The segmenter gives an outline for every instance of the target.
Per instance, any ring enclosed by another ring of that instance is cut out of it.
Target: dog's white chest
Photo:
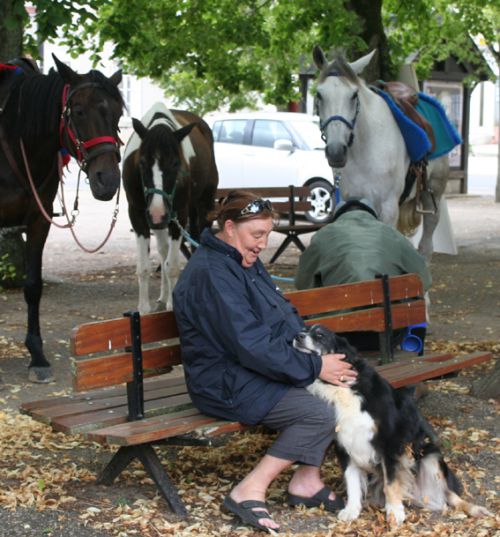
[[[355,393],[350,389],[339,387],[316,380],[312,385],[308,386],[308,390],[316,396],[327,401],[335,406],[337,417],[337,423],[336,430],[338,443],[344,448],[356,465],[367,470],[377,463],[377,456],[371,442],[377,429],[375,422],[368,412],[362,411],[361,406],[362,401],[360,396]]]

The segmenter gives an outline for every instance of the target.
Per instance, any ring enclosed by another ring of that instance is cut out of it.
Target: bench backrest
[[[71,338],[71,350],[74,357],[87,358],[74,360],[73,375],[75,391],[83,391],[133,381],[132,347],[133,343],[130,317],[123,318],[82,324],[74,329]],[[321,323],[338,332],[365,330],[383,332],[386,328],[386,314],[384,310],[384,293],[381,279],[293,292],[285,295],[295,306],[307,324]],[[182,363],[176,323],[173,312],[169,311],[140,316],[140,327],[142,346],[142,365],[145,378],[171,371],[172,366]],[[401,328],[425,321],[425,306],[421,281],[417,274],[389,277],[390,307],[393,328]]]
[[[293,214],[297,211],[304,212],[311,210],[310,195],[310,189],[306,186],[298,187],[291,185],[286,187],[257,187],[243,188],[243,190],[254,194],[265,199],[269,199],[272,203],[275,211],[280,214],[287,215]],[[216,199],[219,200],[229,194],[235,188],[221,188],[217,190]]]

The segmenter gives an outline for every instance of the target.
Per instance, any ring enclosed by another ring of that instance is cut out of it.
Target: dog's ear
[[[335,352],[339,354],[345,354],[349,358],[357,355],[357,350],[350,344],[346,338],[335,334]]]

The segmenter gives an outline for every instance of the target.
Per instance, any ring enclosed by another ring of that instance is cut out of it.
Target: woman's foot
[[[294,495],[289,492],[287,502],[291,506],[297,506],[302,505],[309,508],[316,507],[323,505],[326,510],[331,512],[335,512],[345,507],[344,500],[334,494],[329,487],[325,486],[315,494],[311,496]]]
[[[341,499],[337,497],[333,491],[326,487],[320,476],[319,468],[314,466],[302,465],[295,472],[288,486],[289,501],[292,497],[292,502],[303,503],[312,503],[306,500],[311,500],[313,504],[320,505],[320,503],[331,502],[338,504]]]
[[[254,528],[269,532],[274,531],[278,531],[279,527],[271,518],[267,509],[265,502],[257,500],[247,500],[236,502],[231,496],[227,496],[224,500],[223,505],[228,511],[236,515],[246,524],[250,525]]]
[[[257,527],[249,518],[257,522],[261,529],[264,528],[268,529],[279,530],[279,525],[270,516],[265,503],[265,493],[255,490],[246,489],[240,482],[231,492],[224,501],[224,506],[229,510],[240,517],[243,521]]]

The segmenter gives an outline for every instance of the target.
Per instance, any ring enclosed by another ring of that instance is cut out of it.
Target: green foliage
[[[499,46],[500,14],[500,5],[497,0],[385,0],[383,10],[385,26],[389,41],[392,58],[396,64],[403,64],[409,55],[417,53],[417,75],[422,79],[426,78],[435,62],[444,60],[452,54],[459,60],[474,62],[475,58],[470,38],[482,35],[485,41],[492,45]],[[488,73],[476,72],[478,76]]]
[[[114,44],[113,54],[127,72],[140,76],[148,76],[160,84],[174,101],[200,113],[224,107],[234,110],[257,103],[257,97],[281,107],[297,97],[299,89],[297,73],[311,68],[311,49],[318,42],[326,50],[342,46],[351,58],[367,52],[368,45],[359,36],[371,25],[355,12],[369,16],[365,0],[238,0],[32,0],[36,13],[33,27],[29,26],[23,0],[12,0],[15,10],[11,19],[3,21],[4,27],[16,23],[16,18],[22,17],[26,26],[25,38],[27,50],[37,57],[39,43],[58,36],[75,57],[85,53],[97,64],[106,41]],[[497,0],[383,0],[383,20],[390,47],[391,63],[396,66],[404,62],[409,55],[418,52],[418,74],[423,79],[435,63],[453,54],[464,61],[471,58],[470,36],[482,35],[500,64],[499,40],[500,6]]]
[[[9,280],[14,280],[16,277],[16,270],[14,265],[9,262],[9,254],[5,254],[0,257],[0,290],[2,287],[2,282]]]

